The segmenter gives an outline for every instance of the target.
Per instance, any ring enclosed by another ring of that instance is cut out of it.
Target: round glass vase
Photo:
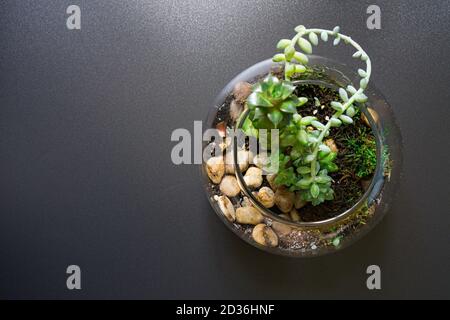
[[[255,241],[254,226],[241,224],[227,219],[216,198],[221,195],[220,188],[210,181],[206,172],[206,164],[202,166],[202,177],[207,195],[212,207],[221,220],[236,234],[245,241],[258,248],[271,253],[296,257],[305,257],[322,255],[340,250],[355,242],[373,228],[384,216],[393,200],[400,179],[401,157],[401,135],[396,123],[392,109],[371,82],[365,92],[369,99],[366,103],[357,105],[367,119],[376,142],[377,163],[373,176],[363,195],[348,210],[334,213],[332,218],[310,222],[294,221],[280,217],[279,212],[264,207],[246,184],[237,159],[238,149],[244,144],[235,136],[231,146],[233,154],[235,175],[241,191],[238,196],[230,198],[235,210],[241,206],[244,198],[263,215],[266,227],[272,229],[269,234],[275,234],[277,238],[276,243],[261,244],[261,241]],[[327,58],[313,55],[308,58],[312,72],[298,80],[294,80],[295,85],[300,86],[305,84],[324,86],[335,90],[357,82],[357,76],[350,77],[351,73],[346,66]],[[218,122],[226,118],[228,103],[235,85],[240,82],[254,83],[271,72],[276,72],[281,67],[268,59],[245,70],[228,83],[216,99],[214,106],[208,114],[207,123],[208,128],[216,128]],[[245,108],[238,120],[232,124],[232,130],[240,130],[248,112]]]

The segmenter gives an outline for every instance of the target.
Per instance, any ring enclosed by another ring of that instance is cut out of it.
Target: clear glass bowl
[[[369,99],[365,104],[359,106],[371,125],[372,132],[375,137],[377,149],[377,164],[375,172],[370,184],[361,198],[348,210],[338,213],[332,218],[324,220],[311,222],[297,222],[289,221],[279,217],[277,213],[264,207],[252,193],[251,189],[247,187],[238,166],[235,165],[235,174],[242,193],[231,200],[235,208],[239,206],[243,196],[248,198],[253,206],[262,213],[266,225],[271,226],[274,222],[286,226],[290,232],[285,235],[279,236],[278,247],[263,246],[254,241],[252,237],[253,226],[243,225],[227,220],[214,197],[220,192],[217,185],[212,184],[206,173],[205,164],[201,168],[203,182],[207,196],[214,210],[222,221],[236,234],[242,239],[256,247],[271,253],[297,257],[304,257],[322,255],[340,250],[355,242],[368,232],[380,221],[387,211],[394,198],[401,174],[401,136],[394,117],[393,110],[371,82],[365,92]],[[350,77],[351,73],[346,66],[327,58],[313,55],[309,57],[309,65],[315,72],[305,79],[298,81],[296,85],[309,84],[323,85],[332,88],[344,87],[357,81],[357,75]],[[206,124],[208,128],[214,128],[219,118],[223,117],[223,106],[236,84],[242,81],[253,83],[279,66],[269,59],[256,64],[245,70],[232,80],[222,91],[215,100],[214,106],[209,112]],[[234,129],[240,128],[246,115],[244,113],[236,124]],[[235,164],[237,163],[237,150],[239,143],[235,140],[234,149]],[[378,117],[372,117],[373,110]],[[368,107],[372,109],[372,113],[367,111]]]

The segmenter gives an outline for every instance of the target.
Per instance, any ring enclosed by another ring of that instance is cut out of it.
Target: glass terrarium
[[[251,111],[244,103],[237,106],[243,86],[256,83],[269,74],[282,74],[284,66],[268,59],[248,68],[233,79],[216,98],[214,106],[209,112],[206,124],[210,128],[218,130],[223,139],[212,139],[204,144],[207,157],[201,170],[206,193],[211,205],[218,216],[237,236],[256,247],[272,253],[296,257],[316,256],[340,250],[359,239],[376,225],[385,214],[392,202],[399,182],[401,161],[401,137],[391,108],[372,83],[364,92],[367,97],[365,102],[355,103],[358,112],[352,125],[331,132],[341,170],[337,173],[329,173],[332,182],[327,183],[334,189],[333,199],[314,205],[300,197],[301,191],[291,191],[283,185],[275,183],[278,174],[263,171],[261,164],[266,150],[259,148],[250,150],[249,142],[252,136],[231,134],[243,129]],[[309,101],[303,109],[299,108],[299,114],[312,112],[317,117],[329,120],[324,100],[328,96],[339,96],[339,89],[355,83],[356,79],[346,66],[330,59],[310,54],[307,72],[290,79],[299,95],[306,95]],[[365,136],[371,148],[363,149],[357,144]],[[224,165],[224,173],[218,175],[213,170],[222,166],[222,160]],[[262,172],[262,179],[258,176],[255,183],[252,176],[253,172]],[[349,158],[359,164],[346,169]],[[284,152],[293,159],[292,151],[287,147]],[[360,158],[370,154],[370,162]],[[326,92],[320,99],[316,98],[317,93]]]

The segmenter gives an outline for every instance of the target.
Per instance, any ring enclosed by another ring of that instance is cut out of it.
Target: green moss
[[[360,178],[365,178],[373,174],[375,170],[377,162],[376,146],[376,142],[374,136],[370,134],[369,129],[361,126],[358,130],[358,134],[347,138],[346,144],[349,152],[345,155],[347,162],[351,167],[352,171]]]

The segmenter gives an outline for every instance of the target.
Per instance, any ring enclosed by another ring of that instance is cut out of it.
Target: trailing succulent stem
[[[275,55],[272,61],[284,63],[284,79],[279,79],[272,75],[267,76],[262,82],[256,84],[247,100],[247,105],[250,110],[248,121],[244,125],[245,129],[267,129],[278,128],[280,132],[280,146],[285,150],[276,159],[272,156],[272,161],[279,161],[279,170],[276,183],[287,186],[292,191],[298,190],[304,200],[316,205],[326,200],[332,200],[334,196],[331,186],[332,180],[328,173],[340,170],[334,162],[336,155],[324,141],[329,134],[331,128],[354,123],[352,118],[356,113],[355,102],[363,103],[368,100],[363,90],[368,86],[371,73],[371,62],[368,56],[361,46],[349,37],[340,33],[339,26],[332,30],[316,29],[308,29],[301,25],[295,28],[296,35],[291,39],[283,39],[278,42],[277,49],[284,51]],[[342,41],[353,46],[356,50],[352,57],[362,60],[366,65],[366,70],[358,69],[358,73],[361,78],[358,89],[350,85],[345,88],[339,88],[340,101],[332,101],[330,105],[336,112],[323,123],[313,116],[302,116],[297,112],[297,108],[305,104],[308,99],[296,97],[294,93],[295,88],[290,79],[296,74],[302,74],[308,70],[305,66],[308,62],[307,54],[311,54],[313,46],[318,45],[320,39],[325,42],[334,37],[333,44],[337,45]]]

